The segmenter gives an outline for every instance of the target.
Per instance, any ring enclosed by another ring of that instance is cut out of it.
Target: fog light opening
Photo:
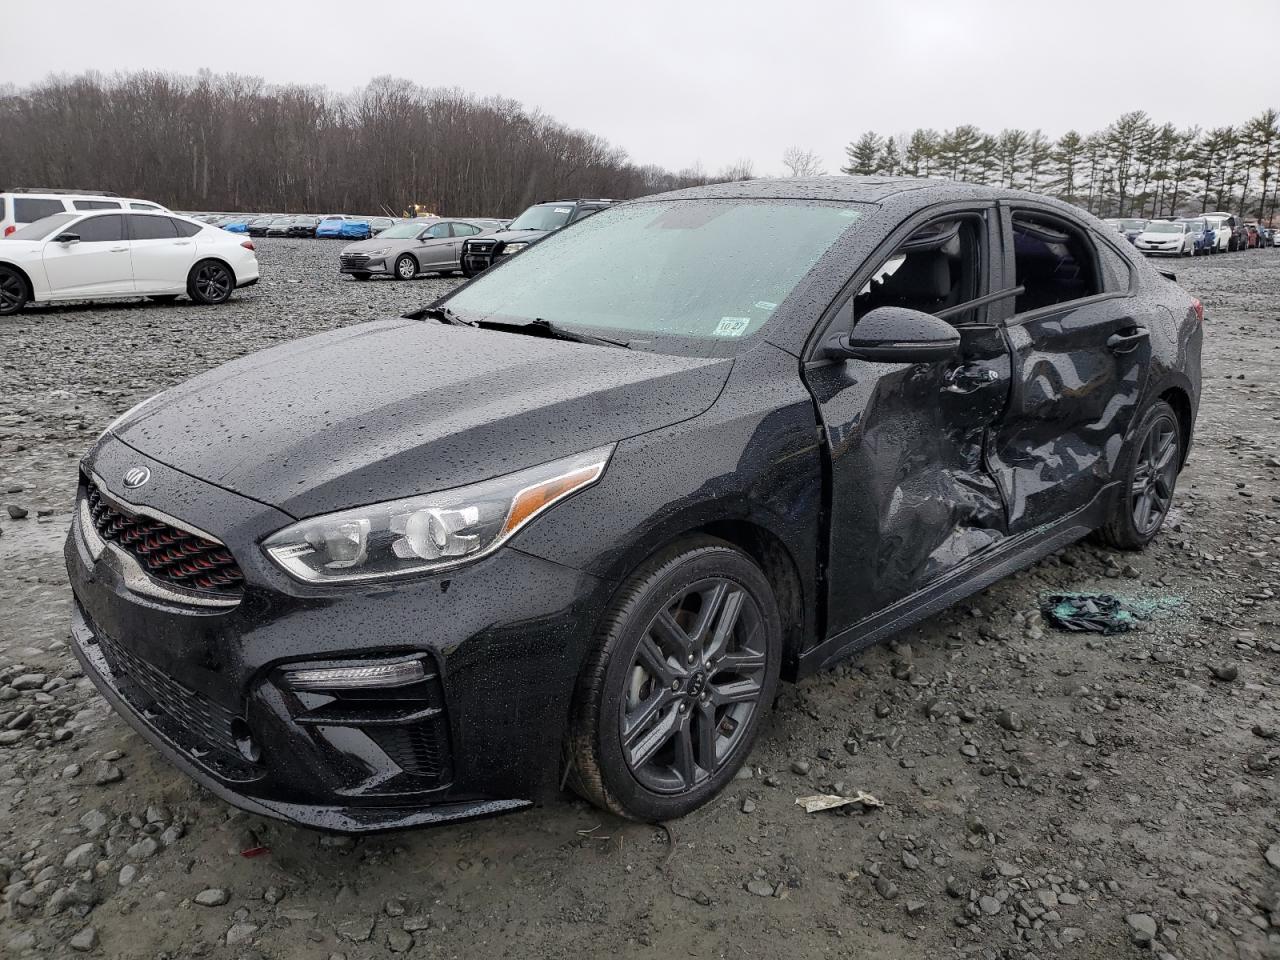
[[[247,723],[242,719],[237,717],[231,720],[230,731],[238,749],[244,759],[252,763],[257,763],[261,757],[261,748],[253,737]]]
[[[421,659],[411,659],[363,666],[312,668],[286,671],[285,676],[286,683],[294,689],[322,691],[395,687],[413,684],[423,680],[426,676]]]

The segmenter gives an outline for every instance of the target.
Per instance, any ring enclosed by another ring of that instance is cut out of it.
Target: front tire
[[[418,274],[418,264],[415,258],[409,254],[404,254],[396,259],[394,266],[394,274],[397,280],[411,280]]]
[[[1133,433],[1134,441],[1124,455],[1118,474],[1123,482],[1108,519],[1099,532],[1103,541],[1117,549],[1136,550],[1145,548],[1156,536],[1168,515],[1182,462],[1182,433],[1177,415],[1167,402],[1157,401],[1148,408]]]
[[[356,272],[349,274],[355,281],[365,281],[369,280],[371,275],[366,272]]]
[[[209,305],[221,304],[229,300],[235,288],[235,278],[229,267],[219,261],[207,260],[196,264],[192,269],[188,279],[188,296],[197,303]]]
[[[0,316],[9,316],[19,313],[30,300],[30,292],[26,280],[19,272],[8,267],[0,267]]]
[[[670,548],[647,563],[625,583],[604,619],[596,646],[579,676],[566,753],[571,787],[588,801],[627,819],[653,822],[684,816],[709,801],[730,781],[746,759],[776,690],[782,653],[781,620],[773,590],[760,568],[742,552],[720,540],[703,538]]]

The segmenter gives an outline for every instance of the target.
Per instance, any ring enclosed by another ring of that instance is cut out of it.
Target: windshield
[[[428,224],[420,223],[403,223],[392,226],[380,232],[377,236],[382,239],[409,239],[414,238],[423,230],[427,228]]]
[[[542,319],[561,326],[584,326],[643,335],[670,335],[712,340],[738,340],[758,330],[822,255],[861,214],[845,205],[783,200],[686,200],[640,203],[619,207],[589,218],[553,238],[533,246],[498,269],[484,275],[448,300],[448,307],[463,319],[522,323]]]
[[[1130,220],[1124,220],[1120,221],[1121,228],[1125,230],[1142,230],[1146,225],[1146,221],[1138,219],[1132,219]]]
[[[13,233],[9,235],[9,239],[29,240],[38,240],[43,239],[55,232],[68,222],[76,219],[79,214],[71,213],[61,213],[48,216],[20,228]]]
[[[1180,223],[1160,222],[1148,224],[1146,230],[1150,233],[1180,233],[1184,232],[1184,225]]]
[[[573,208],[572,204],[549,204],[530,207],[509,225],[508,229],[512,231],[526,230],[547,231],[552,231],[564,226],[572,212]]]

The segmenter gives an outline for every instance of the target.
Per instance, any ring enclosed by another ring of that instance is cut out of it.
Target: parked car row
[[[355,240],[366,239],[398,222],[396,218],[383,216],[367,217],[341,215],[231,214],[201,214],[195,218],[233,233],[247,234],[256,237],[289,237],[350,239]]]
[[[1276,230],[1255,221],[1246,221],[1225,212],[1214,212],[1191,218],[1171,218],[1148,220],[1114,218],[1105,220],[1146,255],[1193,256],[1276,246]]]

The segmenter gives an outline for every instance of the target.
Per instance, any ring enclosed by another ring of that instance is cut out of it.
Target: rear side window
[[[1126,258],[1103,240],[1095,244],[1099,254],[1099,262],[1106,288],[1108,292],[1127,292],[1130,288],[1132,281],[1132,266]]]
[[[1103,292],[1096,274],[1094,247],[1082,232],[1056,219],[1042,218],[1022,212],[1015,212],[1013,222],[1016,285],[1025,287],[1025,291],[1016,298],[1015,313],[1024,313],[1093,296]]]
[[[161,208],[153,204],[133,202],[129,204],[129,208],[133,210],[152,211],[157,211]]]
[[[190,237],[194,236],[204,228],[198,224],[176,219],[169,220],[173,225],[176,232],[179,237]]]
[[[31,223],[48,216],[65,212],[66,208],[62,200],[24,197],[14,197],[13,201],[14,207],[14,220],[18,223]]]
[[[73,205],[76,210],[80,210],[89,211],[94,210],[117,209],[121,209],[121,204],[115,201],[97,200],[74,200]]]
[[[129,224],[131,240],[176,239],[177,233],[173,220],[167,217],[156,216],[131,215],[127,217]]]
[[[79,236],[82,243],[123,241],[124,237],[123,215],[102,215],[85,219],[69,228],[68,232],[74,233]]]
[[[471,236],[481,232],[480,228],[472,224],[456,223],[454,226],[454,236]]]

